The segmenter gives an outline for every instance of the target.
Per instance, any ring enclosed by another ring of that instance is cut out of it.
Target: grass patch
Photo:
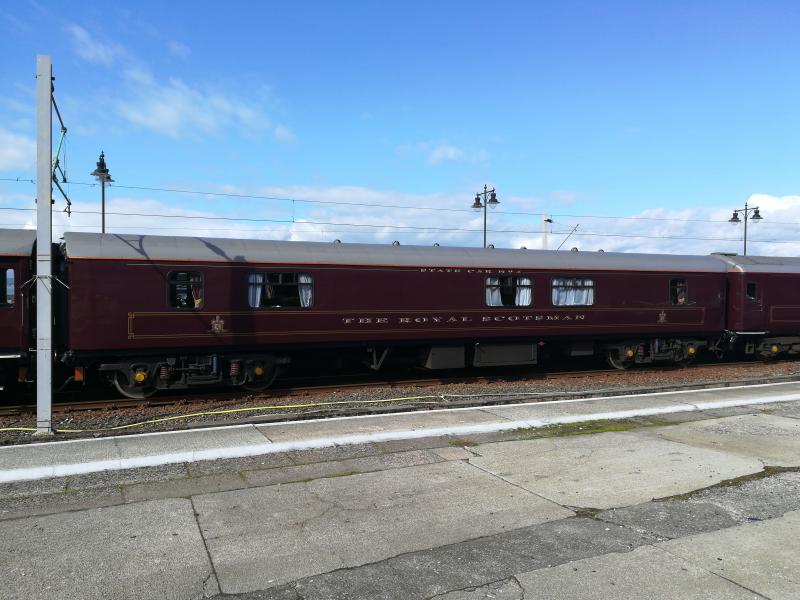
[[[454,447],[471,447],[479,445],[477,442],[465,439],[456,438],[449,441],[447,445]]]
[[[595,518],[597,514],[601,513],[601,509],[586,507],[566,507],[575,512],[575,517],[580,518]]]

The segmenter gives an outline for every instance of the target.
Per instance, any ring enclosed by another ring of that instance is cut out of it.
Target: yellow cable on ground
[[[205,411],[181,415],[168,416],[129,424],[103,428],[81,429],[53,429],[59,433],[96,433],[127,429],[147,425],[196,417],[226,414],[283,409],[309,408],[347,404],[372,404],[416,400],[443,399],[447,396],[441,395],[430,395],[428,396],[418,396],[373,400],[359,400],[311,403],[286,405],[263,406]],[[6,427],[0,428],[0,432],[11,431],[38,431],[32,427]]]

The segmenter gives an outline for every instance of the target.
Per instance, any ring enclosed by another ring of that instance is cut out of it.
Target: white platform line
[[[598,420],[616,420],[634,417],[697,411],[742,406],[787,402],[800,400],[800,393],[788,393],[764,397],[750,396],[728,400],[715,400],[695,403],[581,414],[556,416],[537,419],[506,420],[484,423],[413,429],[393,430],[361,434],[351,434],[278,442],[254,443],[237,446],[139,456],[124,457],[79,463],[66,463],[23,468],[0,470],[0,483],[41,479],[98,472],[230,458],[239,458],[299,450],[431,437],[456,436],[531,428]],[[30,445],[12,447],[23,453]],[[529,403],[513,406],[526,406],[538,403]],[[425,414],[417,411],[405,414]],[[630,397],[634,396],[618,396],[613,398]],[[455,412],[465,409],[450,409]],[[298,424],[310,422],[301,420]]]

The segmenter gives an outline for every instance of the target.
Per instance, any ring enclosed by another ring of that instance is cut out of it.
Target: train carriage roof
[[[86,258],[105,259],[212,262],[276,263],[318,265],[328,264],[343,265],[480,268],[606,270],[635,270],[685,272],[724,272],[728,269],[724,262],[713,256],[554,251],[452,247],[375,245],[371,244],[282,241],[247,239],[231,239],[67,232],[64,236],[67,256],[74,259]]]
[[[776,257],[754,256],[722,255],[714,255],[719,259],[726,263],[728,272],[755,273],[769,273],[800,274],[800,258],[796,257]]]
[[[0,229],[0,256],[32,256],[34,243],[36,239],[36,230],[14,229]]]

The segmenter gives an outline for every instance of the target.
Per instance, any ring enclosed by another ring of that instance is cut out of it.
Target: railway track
[[[674,365],[655,365],[638,368],[634,371],[623,371],[615,369],[590,369],[567,371],[533,372],[468,376],[463,375],[411,378],[371,379],[368,374],[343,375],[317,377],[318,383],[307,383],[314,378],[304,377],[284,379],[280,385],[265,392],[258,393],[256,397],[265,399],[294,397],[363,389],[403,387],[424,387],[453,384],[489,384],[502,381],[555,381],[563,379],[586,378],[601,376],[624,377],[632,373],[681,371],[684,367]],[[127,399],[123,398],[71,401],[54,401],[53,414],[62,414],[101,410],[111,410],[137,408],[173,407],[209,401],[220,402],[251,398],[255,395],[229,390],[188,395],[184,392],[158,396],[145,399]],[[0,417],[13,417],[35,412],[37,406],[33,403],[0,406]],[[693,370],[725,366],[750,365],[759,363],[757,362],[702,363],[691,366]],[[358,381],[342,381],[348,378],[357,378]],[[293,379],[298,382],[306,385],[293,385]]]

